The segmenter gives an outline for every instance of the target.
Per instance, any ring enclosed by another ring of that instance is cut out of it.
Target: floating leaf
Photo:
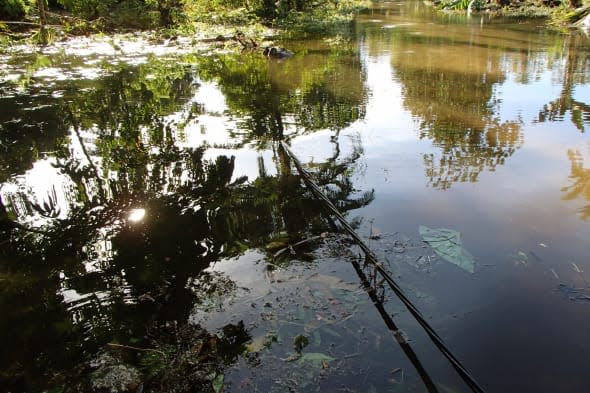
[[[319,331],[316,331],[313,333],[314,337],[314,342],[313,344],[318,347],[320,346],[322,341],[321,339],[321,335]]]
[[[341,337],[341,335],[339,333],[332,329],[324,325],[324,326],[321,327],[322,332],[328,333],[330,335],[334,337]]]
[[[322,353],[315,353],[311,352],[313,353],[306,353],[298,360],[301,362],[307,362],[311,363],[316,366],[321,367],[324,363],[325,362],[329,362],[335,360],[333,357],[326,355]]]
[[[437,229],[420,226],[419,228],[419,232],[423,240],[431,246],[438,256],[449,262],[454,264],[463,269],[471,273],[474,273],[474,260],[472,255],[462,247],[461,234],[458,232],[451,229],[443,228]]]
[[[212,386],[215,393],[219,393],[223,391],[224,374],[222,373],[216,376],[212,382]]]

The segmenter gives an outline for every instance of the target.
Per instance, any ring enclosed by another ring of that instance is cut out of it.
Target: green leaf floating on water
[[[458,232],[451,229],[443,228],[435,229],[420,225],[419,228],[419,232],[423,240],[431,246],[438,256],[449,262],[454,264],[463,269],[471,273],[474,273],[474,260],[472,255],[462,247],[461,234]]]
[[[300,363],[308,362],[318,366],[321,366],[323,361],[327,361],[327,362],[335,360],[334,358],[329,356],[322,353],[305,353],[299,360]]]

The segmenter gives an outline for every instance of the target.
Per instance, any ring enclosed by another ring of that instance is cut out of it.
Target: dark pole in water
[[[373,253],[360,237],[348,223],[344,217],[329,199],[315,183],[285,142],[281,141],[281,146],[294,162],[296,168],[306,185],[319,200],[323,202],[340,223],[345,231],[352,237],[365,254],[366,260],[373,265],[389,286],[424,330],[438,349],[448,360],[471,390],[477,393],[484,392],[483,388],[478,384],[468,371],[452,353],[443,341],[421,314],[417,308],[408,298],[399,286],[384,268]]]
[[[407,357],[415,368],[422,380],[426,388],[429,393],[438,393],[436,386],[414,351],[410,345],[405,339],[402,333],[397,327],[390,315],[386,311],[382,302],[377,295],[376,288],[373,288],[370,283],[358,262],[353,259],[352,264],[363,285],[364,288],[387,326]]]

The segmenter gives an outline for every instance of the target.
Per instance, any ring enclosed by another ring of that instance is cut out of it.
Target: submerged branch
[[[147,348],[143,348],[125,345],[113,343],[107,343],[106,346],[110,348],[117,349],[122,349],[138,351],[143,352],[153,352],[157,353],[161,355],[165,358],[167,358],[166,354],[162,351],[154,349]]]
[[[273,259],[275,259],[282,255],[284,253],[288,251],[294,252],[294,248],[305,244],[311,242],[322,239],[322,236],[315,236],[300,241],[292,245],[288,245],[288,246],[281,249],[274,254]]]
[[[436,393],[438,390],[432,379],[422,364],[417,355],[412,348],[396,325],[393,319],[387,312],[384,307],[383,301],[377,296],[376,290],[370,283],[369,279],[367,278],[360,265],[357,261],[353,259],[352,263],[355,270],[360,279],[363,286],[383,320],[402,349],[417,371],[429,393]]]

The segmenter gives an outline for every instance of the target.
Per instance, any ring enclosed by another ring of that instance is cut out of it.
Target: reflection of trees
[[[61,138],[65,137],[67,128],[63,121],[63,117],[56,104],[51,104],[52,98],[46,94],[39,94],[34,97],[32,92],[32,96],[0,97],[0,151],[0,182],[5,182],[12,174],[24,172],[32,167],[32,163],[45,153],[53,151],[56,147],[56,142]]]
[[[519,124],[515,122],[500,122],[494,115],[492,107],[493,86],[503,81],[499,65],[500,58],[491,56],[485,48],[460,46],[445,46],[444,57],[433,54],[431,58],[426,59],[407,54],[393,57],[395,76],[403,83],[404,104],[420,122],[420,137],[432,140],[435,146],[441,149],[440,156],[429,154],[424,156],[427,176],[432,187],[447,189],[455,182],[476,181],[480,173],[485,170],[494,170],[497,165],[502,165],[507,157],[511,156],[522,143]],[[411,53],[414,46],[437,44],[416,37],[401,38],[401,43]],[[433,53],[444,52],[433,49]],[[424,49],[416,49],[420,54]]]
[[[587,42],[587,38],[579,34],[572,34],[567,36],[562,50],[566,53],[563,54],[564,61],[562,90],[559,97],[545,105],[539,113],[539,122],[560,120],[564,118],[569,110],[572,123],[582,132],[585,130],[584,124],[590,123],[590,104],[574,99],[574,95],[576,86],[582,86],[588,84],[590,70],[588,66],[590,59],[588,51],[583,50],[583,44]]]
[[[565,194],[561,199],[568,200],[580,199],[582,198],[589,202],[590,202],[590,169],[585,169],[581,153],[570,150],[568,152],[568,157],[571,163],[571,173],[569,177],[572,181],[571,185],[562,188],[562,190]],[[584,220],[590,219],[590,203],[579,209],[581,218]]]
[[[219,259],[234,257],[253,247],[261,248],[279,236],[289,241],[299,240],[310,232],[324,231],[328,228],[318,204],[302,186],[299,177],[292,172],[288,157],[275,148],[278,175],[268,176],[260,159],[260,176],[253,181],[235,176],[235,157],[222,155],[212,160],[205,159],[205,147],[179,149],[180,125],[163,119],[177,111],[197,88],[191,74],[179,65],[161,66],[157,65],[125,70],[97,82],[97,88],[81,94],[61,112],[72,131],[70,143],[54,141],[58,152],[54,164],[64,176],[65,206],[58,206],[65,217],[55,218],[48,214],[47,236],[38,236],[9,225],[0,228],[0,290],[1,335],[9,340],[0,356],[0,383],[14,390],[32,391],[60,384],[67,379],[62,370],[75,370],[78,362],[109,341],[146,347],[160,333],[164,337],[164,326],[186,325],[193,308],[211,296],[230,296],[236,286],[220,277],[203,277],[203,269]],[[242,130],[243,141],[280,140],[283,133],[283,111],[296,115],[287,95],[270,90],[255,91],[260,82],[255,80],[245,92],[255,104],[245,102],[231,112],[249,122]],[[329,160],[315,167],[322,185],[331,190],[331,197],[346,210],[370,203],[373,193],[356,196],[350,179],[352,166],[363,151],[358,145],[350,157],[342,157],[336,137],[334,153]],[[357,108],[341,111],[335,116],[311,116],[314,126],[339,128],[359,117]],[[319,113],[345,101],[337,96],[317,92],[326,86],[317,87],[314,94],[309,93],[309,106]],[[244,89],[239,78],[222,83],[229,96]],[[145,208],[146,215],[142,221],[132,222],[127,219],[130,209]],[[27,191],[20,191],[11,199],[33,204],[35,196]],[[210,286],[217,294],[201,290],[206,280],[215,280]],[[7,203],[5,215],[13,220],[17,212]],[[263,75],[245,65],[255,75]],[[238,65],[231,74],[240,73]]]
[[[224,94],[231,115],[239,118],[237,130],[230,130],[231,136],[238,139],[241,145],[256,142],[260,147],[265,146],[267,142],[280,140],[294,129],[307,132],[320,129],[340,130],[363,116],[366,96],[360,63],[354,60],[358,54],[348,52],[331,54],[296,56],[283,63],[278,63],[256,55],[246,56],[229,55],[202,59],[199,74],[205,80],[215,80]]]

